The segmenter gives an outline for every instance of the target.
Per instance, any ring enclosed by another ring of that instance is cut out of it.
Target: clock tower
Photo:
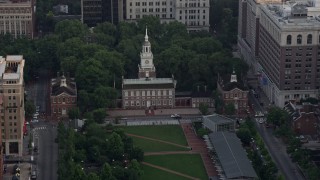
[[[153,63],[153,55],[151,49],[151,44],[148,39],[147,27],[146,29],[145,36],[145,40],[143,43],[142,47],[142,51],[140,54],[141,62],[139,66],[138,64],[139,70],[139,78],[156,78],[156,71],[155,67]]]

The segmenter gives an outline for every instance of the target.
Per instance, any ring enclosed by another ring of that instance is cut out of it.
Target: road
[[[35,164],[37,171],[39,180],[57,180],[57,174],[58,146],[55,142],[55,138],[57,137],[57,130],[56,126],[52,123],[47,121],[44,116],[39,116],[39,123],[32,123],[34,134],[34,143],[38,148],[38,152],[34,154],[34,158],[36,162]],[[43,70],[39,72],[39,76],[35,77],[35,82],[28,86],[27,90],[29,93],[29,98],[33,100],[36,106],[40,106],[39,111],[40,115],[44,113],[48,114],[48,106],[47,108],[49,97],[48,99],[49,85],[48,71]]]
[[[287,180],[304,180],[305,178],[303,177],[295,163],[292,162],[286,151],[286,146],[279,139],[274,137],[272,128],[266,128],[263,124],[259,124],[259,123],[255,121],[256,122],[256,126],[259,133],[263,139],[266,146],[270,154],[276,165],[281,172]],[[250,92],[249,100],[252,105],[253,103],[253,107],[255,111],[260,111],[265,112],[267,108],[260,106],[260,100],[256,99]],[[264,106],[270,104],[265,101],[264,101]],[[260,96],[261,96],[265,95],[261,93]]]
[[[57,135],[57,131],[56,127],[51,124],[47,122],[40,122],[39,124],[35,125],[34,130],[35,128],[35,131],[38,135],[39,140],[38,141],[39,145],[38,146],[38,154],[37,152],[35,156],[37,162],[36,163],[38,175],[38,179],[41,180],[57,180],[57,173],[58,146],[56,142],[55,144],[55,139]],[[34,140],[37,141],[37,138]],[[37,144],[36,142],[34,143]]]

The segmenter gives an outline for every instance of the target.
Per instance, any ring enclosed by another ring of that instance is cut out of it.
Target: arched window
[[[312,44],[312,35],[310,34],[308,34],[307,39],[307,44]]]
[[[302,42],[302,35],[298,35],[297,38],[297,44],[301,44]]]
[[[288,35],[287,38],[287,45],[291,45],[292,40],[292,36],[290,35]]]

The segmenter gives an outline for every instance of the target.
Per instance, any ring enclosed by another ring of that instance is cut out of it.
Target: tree
[[[116,180],[114,176],[112,175],[112,171],[111,167],[108,163],[104,163],[104,166],[103,164],[102,169],[100,175],[100,179],[103,180]]]
[[[36,109],[34,103],[32,101],[26,100],[25,103],[25,115],[27,119],[28,117],[28,119],[33,117],[34,112],[35,114]]]
[[[234,115],[236,111],[234,104],[230,103],[228,103],[225,107],[225,113],[228,115]]]
[[[93,96],[94,104],[95,108],[106,108],[115,107],[115,101],[117,98],[117,93],[116,89],[110,87],[100,86],[97,88],[96,88],[92,96]]]
[[[200,103],[199,105],[199,109],[202,115],[207,115],[209,113],[208,106],[208,105],[204,103]]]
[[[267,122],[273,124],[277,126],[288,125],[289,121],[289,115],[286,111],[281,109],[277,107],[271,107],[269,111],[267,117]]]
[[[103,108],[99,108],[101,109],[97,109],[93,111],[93,117],[95,122],[96,120],[96,122],[101,124],[102,123],[104,122],[104,118],[105,118],[107,114],[106,115],[106,110]]]
[[[73,119],[71,120],[75,119],[79,119],[80,117],[80,112],[78,107],[74,107],[76,108],[73,108],[68,111],[68,115],[69,119]]]
[[[55,27],[55,35],[56,33],[59,37],[60,36],[61,41],[65,41],[66,40],[74,37],[78,37],[83,38],[84,36],[88,31],[88,29],[85,24],[82,24],[81,21],[77,20],[65,20],[58,22]]]
[[[247,145],[246,146],[250,145],[251,139],[250,131],[249,130],[244,128],[240,128],[238,132],[237,130],[237,133],[236,133],[238,137],[239,137],[243,144]]]
[[[123,156],[122,156],[124,152],[124,145],[121,138],[118,134],[113,132],[108,140],[110,149],[109,148],[110,156],[111,157],[116,160],[119,160],[123,158]]]
[[[87,180],[100,180],[99,176],[95,173],[94,172],[90,172],[87,177]]]

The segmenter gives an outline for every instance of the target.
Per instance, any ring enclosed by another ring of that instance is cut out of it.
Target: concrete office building
[[[142,18],[142,17],[150,15],[159,17],[162,22],[168,22],[176,20],[186,25],[189,32],[190,31],[195,31],[204,30],[209,31],[209,6],[210,8],[209,0],[160,0],[126,0],[126,7],[125,16],[127,21],[136,21]]]
[[[1,124],[2,142],[4,154],[9,155],[17,155],[22,156],[23,140],[23,128],[25,119],[24,110],[24,81],[23,76],[25,61],[21,55],[9,55],[5,58],[0,55],[0,71],[1,75],[0,84],[0,95],[2,98],[2,104],[0,112],[1,114]]]
[[[272,2],[264,2],[244,1],[240,2],[240,15],[238,39],[238,43],[240,51],[244,58],[259,75],[261,87],[271,101],[277,106],[282,107],[289,101],[298,101],[303,98],[313,97],[317,98],[319,93],[320,83],[320,11],[320,0],[313,0],[311,1],[289,1],[285,2],[277,1],[276,3]]]
[[[117,24],[121,21],[123,20],[123,11],[124,1],[126,0],[81,0],[82,21],[90,27],[94,27],[95,26],[99,23],[105,22],[109,22],[113,24]]]
[[[21,36],[25,36],[31,39],[33,39],[35,35],[35,29],[34,25],[35,20],[34,13],[35,8],[34,7],[33,0],[0,0],[0,34],[10,34],[16,38],[20,37]]]

